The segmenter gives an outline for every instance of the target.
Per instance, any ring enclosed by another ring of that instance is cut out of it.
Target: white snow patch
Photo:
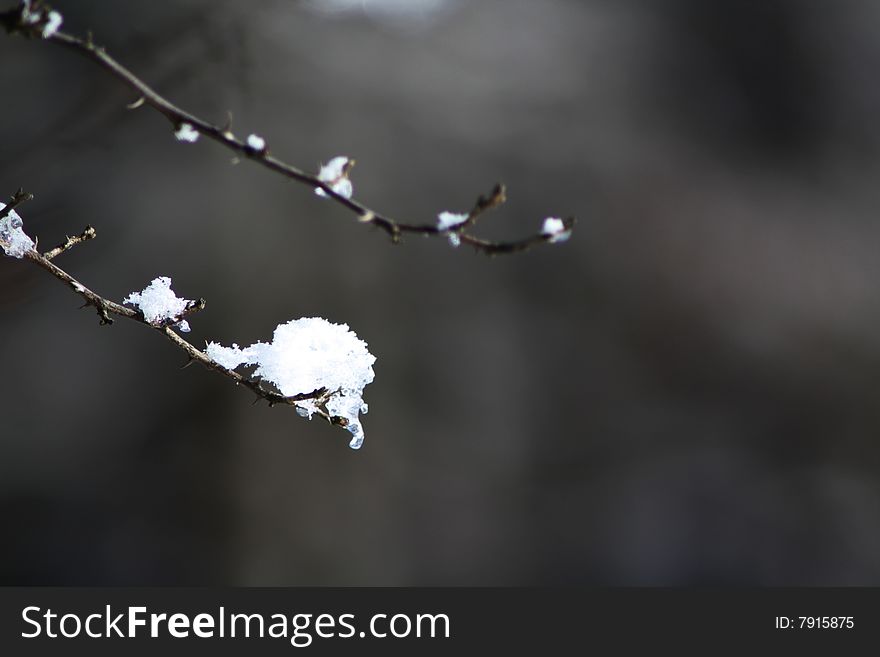
[[[48,39],[57,33],[63,21],[63,16],[58,12],[53,10],[48,13],[48,18],[42,32],[42,39]]]
[[[283,395],[288,396],[310,392],[323,387],[332,393],[325,407],[330,414],[343,417],[348,421],[347,430],[353,435],[349,445],[352,449],[360,449],[365,435],[358,414],[367,412],[368,408],[362,397],[364,387],[374,380],[373,365],[376,359],[368,350],[367,345],[345,324],[334,324],[322,318],[313,317],[290,321],[275,328],[272,343],[258,342],[244,348],[237,346],[227,347],[211,342],[205,350],[206,355],[225,368],[232,370],[242,365],[256,365],[254,375],[274,384]],[[313,399],[297,402],[298,411],[309,419],[318,409]]]
[[[247,137],[246,143],[248,147],[256,151],[263,151],[266,146],[265,140],[261,137],[255,134],[252,134]]]
[[[199,133],[190,123],[181,123],[180,125],[174,134],[175,138],[179,141],[193,143],[197,141],[199,137]]]
[[[464,214],[447,212],[445,211],[438,214],[438,223],[437,225],[439,229],[444,231],[455,227],[465,222],[469,218],[469,214],[465,213]]]
[[[193,301],[177,297],[171,287],[171,279],[167,277],[157,277],[143,291],[129,294],[122,302],[139,308],[147,322],[154,325],[160,325],[165,320],[173,319],[181,315]],[[187,332],[191,329],[186,321],[182,320],[176,324],[177,328],[183,332]]]
[[[20,259],[27,252],[33,249],[35,245],[33,241],[23,230],[23,221],[16,211],[12,210],[9,214],[0,221],[0,246],[6,255]],[[2,210],[7,206],[0,201],[0,210]]]
[[[549,237],[549,242],[553,243],[565,241],[571,236],[571,230],[566,227],[563,219],[550,217],[544,220],[541,231],[542,234]]]
[[[327,183],[334,192],[346,198],[351,198],[353,191],[353,187],[351,182],[348,178],[348,173],[353,163],[347,156],[337,156],[332,159],[326,164],[322,166],[318,175],[318,180]],[[326,191],[316,186],[315,192],[318,196],[327,197]]]

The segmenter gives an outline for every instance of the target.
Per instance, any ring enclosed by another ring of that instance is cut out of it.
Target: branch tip
[[[12,196],[4,208],[0,209],[0,220],[10,215],[13,210],[20,205],[33,199],[34,198],[33,194],[26,192],[20,187]]]
[[[50,260],[67,251],[80,243],[93,239],[97,236],[97,232],[91,225],[87,225],[83,232],[77,236],[67,236],[65,242],[43,254],[43,257]]]

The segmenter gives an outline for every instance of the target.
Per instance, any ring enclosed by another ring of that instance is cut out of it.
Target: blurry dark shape
[[[737,154],[754,159],[767,158],[788,162],[815,156],[827,135],[831,122],[833,91],[824,77],[821,64],[827,44],[817,37],[817,27],[826,9],[793,0],[722,0],[714,3],[697,0],[676,0],[653,8],[666,22],[669,32],[662,37],[668,57],[658,56],[652,76],[658,95],[668,103],[667,111],[675,117],[681,130],[690,131],[720,155]]]

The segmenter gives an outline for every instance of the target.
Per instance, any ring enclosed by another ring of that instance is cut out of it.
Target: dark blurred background
[[[0,189],[5,198],[21,185],[37,196],[21,210],[27,230],[46,248],[91,223],[100,235],[58,261],[95,290],[117,300],[164,274],[183,297],[206,297],[208,308],[194,319],[191,340],[247,343],[268,338],[277,323],[313,314],[349,324],[377,355],[376,381],[367,388],[366,446],[353,453],[344,431],[260,404],[216,374],[184,365],[182,354],[144,327],[122,321],[104,328],[66,287],[28,263],[0,259],[0,505],[3,531],[0,582],[8,584],[452,585],[479,584],[880,585],[880,144],[880,4],[867,0],[843,0],[832,5],[787,1],[383,0],[58,2],[65,30],[94,37],[141,77],[181,106],[218,123],[232,110],[237,134],[260,133],[277,156],[311,170],[339,153],[356,157],[355,197],[398,218],[431,223],[439,210],[464,211],[498,180],[508,184],[510,203],[480,226],[486,237],[513,238],[534,233],[545,216],[578,216],[572,241],[517,256],[489,259],[435,240],[411,238],[396,247],[343,209],[208,142],[178,144],[164,118],[148,109],[125,110],[133,95],[92,62],[52,45],[0,36]]]

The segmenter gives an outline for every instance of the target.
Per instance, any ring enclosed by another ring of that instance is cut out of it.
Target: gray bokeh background
[[[58,2],[67,30],[94,38],[156,89],[195,114],[220,122],[232,110],[235,132],[265,136],[276,156],[311,170],[338,153],[358,158],[353,177],[357,198],[396,217],[431,222],[439,210],[463,211],[498,180],[508,184],[510,203],[482,223],[482,235],[510,239],[534,232],[548,214],[580,218],[570,243],[492,260],[435,240],[410,238],[397,247],[342,209],[207,142],[178,144],[164,118],[147,109],[125,110],[133,96],[93,63],[55,46],[0,36],[0,194],[23,186],[37,196],[21,210],[27,229],[47,247],[92,223],[100,237],[60,258],[59,264],[107,297],[120,299],[158,275],[172,276],[178,294],[209,301],[190,334],[195,344],[266,340],[277,323],[313,314],[349,324],[378,356],[363,450],[351,452],[344,431],[258,403],[218,375],[192,367],[164,339],[129,321],[103,328],[64,286],[29,264],[0,258],[0,506],[3,516],[0,580],[5,584],[461,585],[476,584],[880,584],[880,163],[879,6],[867,0],[834,3],[534,0],[414,2],[402,16],[377,0],[339,13],[340,2]]]

